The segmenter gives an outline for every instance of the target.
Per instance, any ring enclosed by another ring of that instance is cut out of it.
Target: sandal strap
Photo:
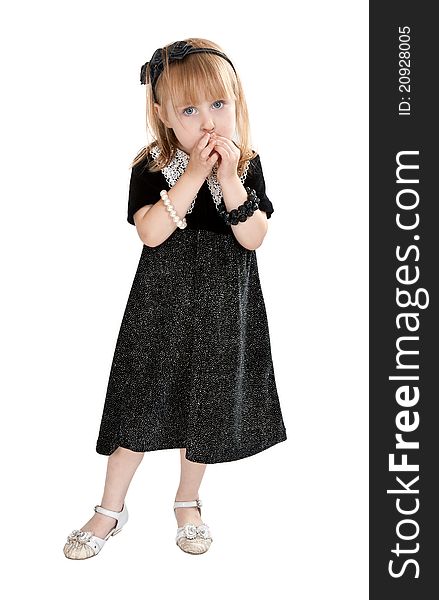
[[[196,507],[201,508],[202,504],[201,499],[196,499],[198,500],[188,501],[175,501],[174,504],[174,510],[175,508],[186,507]]]
[[[97,504],[94,508],[95,512],[98,512],[107,516],[115,518],[116,520],[120,520],[120,516],[123,511],[124,507],[123,507],[121,511],[113,511],[105,508]]]

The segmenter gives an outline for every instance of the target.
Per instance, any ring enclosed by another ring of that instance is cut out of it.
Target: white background
[[[11,584],[8,598],[42,595],[47,599],[110,598],[276,598],[360,600],[368,598],[368,207],[368,6],[366,2],[200,2],[75,2],[23,2],[10,4],[1,14],[2,97],[1,255],[2,259],[2,426],[3,468],[2,521],[3,585]],[[101,499],[107,459],[94,451],[115,342],[142,246],[134,227],[126,222],[130,161],[145,143],[145,87],[139,83],[140,68],[158,47],[192,35],[219,42],[241,75],[249,107],[253,146],[261,155],[268,195],[275,208],[264,243],[256,252],[268,315],[275,373],[288,440],[250,458],[208,466],[200,490],[204,517],[215,537],[210,551],[200,556],[185,555],[175,544],[176,523],[172,507],[179,478],[179,450],[146,453],[126,496],[131,518],[121,534],[109,540],[99,557],[83,561],[66,560],[62,551],[67,534],[87,521]]]

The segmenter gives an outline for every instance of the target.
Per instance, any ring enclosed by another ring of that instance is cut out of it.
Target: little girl
[[[242,86],[233,64],[217,44],[205,39],[191,38],[157,49],[141,70],[141,83],[147,84],[147,117],[155,139],[133,160],[129,190],[128,223],[135,225],[143,247],[117,339],[96,448],[97,453],[109,456],[102,504],[95,506],[95,515],[79,530],[72,530],[63,549],[66,557],[79,560],[97,555],[110,536],[120,532],[128,518],[125,496],[133,476],[146,451],[180,448],[181,476],[174,503],[177,526],[176,544],[185,552],[199,554],[209,549],[212,539],[208,525],[201,520],[199,489],[207,464],[238,460],[253,455],[287,439],[275,382],[266,312],[260,283],[255,249],[262,244],[274,206],[267,197],[260,157],[251,147],[247,107]]]

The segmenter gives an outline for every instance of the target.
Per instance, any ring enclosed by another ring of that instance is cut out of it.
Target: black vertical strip
[[[439,354],[436,341],[439,331],[438,321],[439,197],[436,189],[439,157],[437,149],[439,103],[437,97],[438,24],[433,15],[435,3],[380,1],[370,3],[370,599],[424,600],[439,597],[438,506],[439,471],[437,467],[439,431],[438,407],[439,399],[435,375],[439,373]],[[398,160],[403,166],[399,172],[400,182],[397,175]]]

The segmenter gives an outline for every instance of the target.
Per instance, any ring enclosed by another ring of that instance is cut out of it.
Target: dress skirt
[[[110,455],[120,446],[137,452],[186,447],[186,459],[199,463],[216,463],[237,460],[253,455],[287,439],[276,387],[265,306],[259,278],[256,253],[241,246],[232,234],[217,233],[209,229],[177,229],[159,246],[151,247],[144,245],[122,320],[113,357],[96,449],[99,454]]]

